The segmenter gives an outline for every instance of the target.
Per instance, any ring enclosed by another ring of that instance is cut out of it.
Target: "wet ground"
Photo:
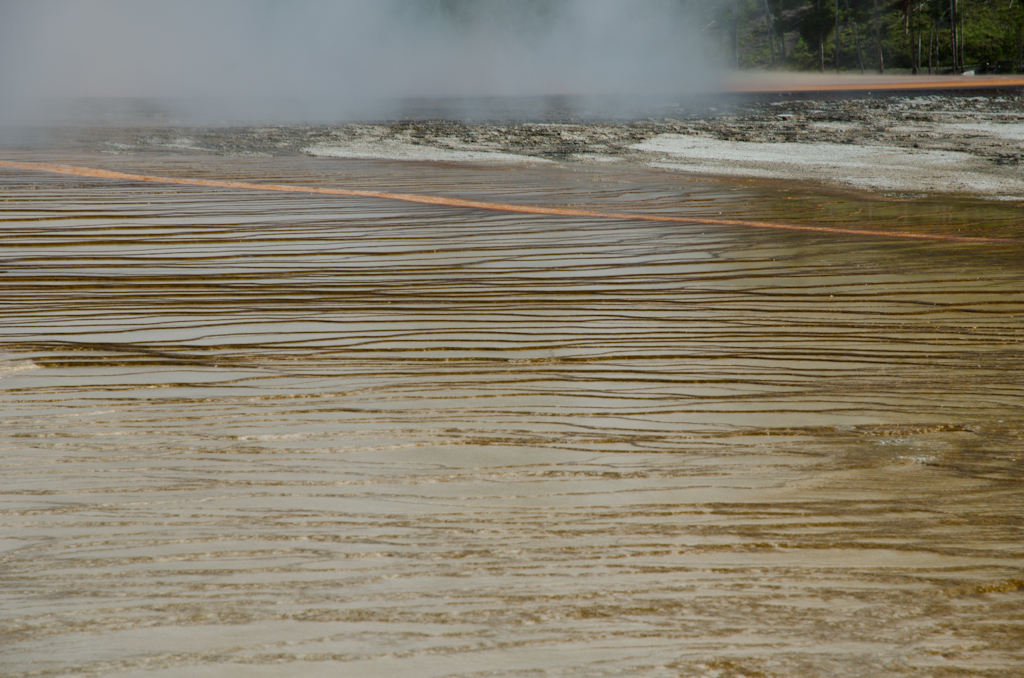
[[[565,165],[609,165],[655,167],[662,171],[756,179],[784,179],[900,195],[935,193],[980,196],[1024,203],[1024,98],[1019,89],[974,92],[897,92],[887,96],[831,94],[796,99],[765,95],[735,95],[680,102],[674,99],[643,101],[641,117],[629,116],[641,102],[563,99],[482,101],[463,112],[430,100],[409,103],[393,121],[312,126],[258,126],[209,128],[163,124],[155,116],[144,126],[122,125],[66,130],[61,134],[61,144],[109,154],[196,153],[213,155],[285,157],[304,155],[332,157],[485,162],[554,163]]]
[[[511,214],[360,198],[276,194],[109,181],[6,170],[0,173],[0,464],[0,625],[3,676],[109,675],[202,676],[359,675],[388,676],[1017,676],[1024,661],[1024,457],[1024,263],[1019,242],[961,243],[689,224]],[[178,147],[8,154],[11,159],[51,160],[151,174],[389,190],[516,203],[660,214],[741,218],[931,234],[1024,239],[1019,209],[1009,203],[944,197],[902,198],[824,191],[800,183],[723,181],[628,165],[435,163],[309,157],[289,151],[266,157],[221,155]]]

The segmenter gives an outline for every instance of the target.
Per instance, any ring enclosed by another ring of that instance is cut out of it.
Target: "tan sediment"
[[[486,212],[355,197],[203,188],[5,170],[1,175],[0,441],[3,671],[9,676],[448,676],[513,675],[840,678],[976,675],[1018,678],[1023,661],[1020,428],[1024,324],[1020,247],[824,236],[782,231]],[[184,155],[177,151],[115,160],[62,154],[58,160],[143,174],[408,192],[620,212],[714,215],[883,228],[1022,237],[1013,205],[949,199],[884,200],[747,182],[696,179],[639,167],[495,166]]]
[[[888,191],[926,190],[932,192],[951,191],[1024,201],[1024,177],[1002,176],[989,171],[985,161],[969,153],[958,151],[908,148],[880,145],[858,145],[823,142],[763,142],[724,140],[693,135],[663,134],[630,147],[652,157],[651,166],[696,174],[815,181],[824,177],[834,182],[862,189]]]

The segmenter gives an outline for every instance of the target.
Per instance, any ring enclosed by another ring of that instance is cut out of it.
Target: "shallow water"
[[[964,244],[690,225],[507,214],[373,200],[135,184],[4,171],[0,175],[0,464],[2,675],[377,676],[592,675],[651,676],[1017,676],[1024,661],[1023,549],[1024,261],[1018,244]],[[143,173],[417,192],[520,203],[1024,238],[1017,208],[996,203],[824,194],[799,186],[712,181],[628,168],[486,167],[287,158],[220,158],[167,155],[59,159]]]

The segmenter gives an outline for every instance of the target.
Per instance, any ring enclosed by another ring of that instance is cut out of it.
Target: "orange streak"
[[[800,225],[747,220],[663,216],[530,206],[393,192],[309,187],[278,184],[262,184],[246,182],[179,178],[132,174],[92,168],[45,163],[0,161],[0,168],[14,169],[84,177],[176,185],[307,194],[376,198],[414,203],[514,213],[608,219],[682,223],[721,226],[732,226],[865,236],[970,243],[1024,243],[1021,239],[973,237],[905,232],[883,231]]]
[[[811,93],[818,92],[844,92],[938,90],[966,90],[996,88],[1024,88],[1024,77],[1020,76],[860,76],[852,75],[831,77],[797,76],[760,77],[756,80],[739,78],[725,84],[724,91],[734,93],[772,93],[795,92]]]

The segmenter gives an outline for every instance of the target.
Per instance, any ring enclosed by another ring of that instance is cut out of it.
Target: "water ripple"
[[[4,172],[0,177],[0,422],[3,675],[337,675],[595,675],[706,676],[1015,675],[1024,659],[1022,549],[1024,273],[1018,245],[883,241],[850,236],[489,212],[373,200],[149,185]],[[109,161],[117,171],[374,188],[539,205],[796,222],[1018,238],[1024,233],[1013,207],[966,201],[874,199],[789,186],[696,180],[639,169],[441,166],[363,161],[133,157]]]

